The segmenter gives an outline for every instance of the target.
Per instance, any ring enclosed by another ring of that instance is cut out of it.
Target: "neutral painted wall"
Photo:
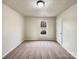
[[[12,9],[7,6],[8,5],[3,4],[2,7],[3,11],[1,12],[3,13],[2,16],[3,20],[2,18],[2,28],[3,26],[2,31],[3,29],[2,34],[2,47],[3,45],[2,50],[2,55],[4,56],[5,55],[13,49],[20,44],[23,40],[24,32],[23,34],[24,28],[24,20],[23,16],[18,13]]]
[[[24,20],[25,24],[25,40],[43,40],[45,38],[46,38],[50,40],[55,40],[56,36],[56,21],[55,17],[49,17],[45,18],[41,17],[25,17],[25,22]],[[40,26],[40,22],[43,20],[45,20],[47,23],[47,30],[46,28],[47,32],[47,33],[46,37],[45,35],[40,35],[41,30]],[[40,38],[41,38],[42,39],[40,39]]]
[[[76,52],[77,46],[76,48],[77,44],[77,34],[76,36],[77,32],[76,33],[77,29],[77,5],[75,4],[69,8],[59,15],[57,17],[57,22],[56,20],[57,24],[57,40],[61,43],[60,41],[62,40],[58,37],[60,37],[62,36],[58,34],[61,33],[61,29],[63,28],[63,43],[62,46],[74,56],[76,57]],[[61,18],[63,21],[63,27],[61,25],[62,21],[61,23]]]

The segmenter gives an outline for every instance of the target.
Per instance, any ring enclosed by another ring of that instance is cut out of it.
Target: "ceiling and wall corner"
[[[54,16],[53,17],[58,15],[58,14],[62,12],[66,9],[68,8],[75,3],[76,3],[76,0],[42,0],[45,2],[45,6],[43,8],[39,8],[36,4],[36,2],[39,0],[3,0],[2,2],[9,6],[20,13],[25,16],[36,16],[40,17],[44,16],[48,17],[52,16],[50,17]]]

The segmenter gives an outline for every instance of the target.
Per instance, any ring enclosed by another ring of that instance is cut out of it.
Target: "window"
[[[42,29],[40,34],[42,35],[46,35],[47,33],[46,28],[47,26],[46,21],[41,21],[40,25],[41,29]]]
[[[46,34],[46,30],[42,30],[41,33],[42,34]]]
[[[47,26],[46,21],[41,21],[41,26],[42,28],[46,28]]]

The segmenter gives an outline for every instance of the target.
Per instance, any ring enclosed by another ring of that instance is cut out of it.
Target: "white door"
[[[63,18],[57,18],[56,23],[56,37],[58,42],[62,45],[63,43]]]

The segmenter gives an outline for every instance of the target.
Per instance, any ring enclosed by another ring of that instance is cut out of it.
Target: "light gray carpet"
[[[3,58],[4,59],[75,59],[72,55],[68,53],[65,49],[61,47],[62,46],[57,43],[58,42],[52,41],[27,41],[29,42],[25,41],[15,49],[13,51]]]

